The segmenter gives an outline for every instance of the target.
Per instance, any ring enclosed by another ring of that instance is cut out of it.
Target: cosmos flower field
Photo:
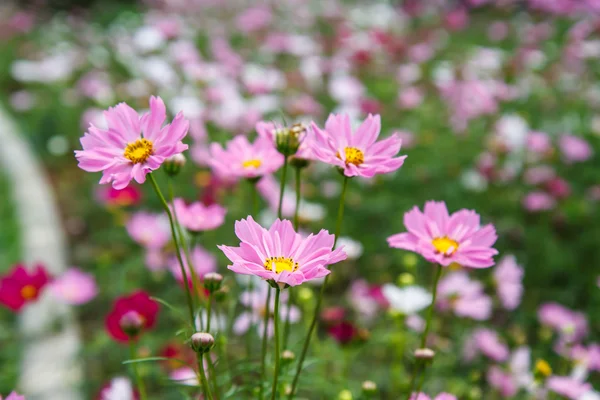
[[[51,272],[43,255],[28,263],[9,170],[0,173],[0,400],[53,400],[52,393],[30,393],[22,377],[32,339],[22,334],[22,316],[47,298],[71,310],[81,346],[74,389],[85,399],[113,400],[330,399],[475,400],[522,399],[600,400],[600,71],[600,2],[593,0],[284,1],[152,0],[135,2],[9,2],[0,6],[0,102],[41,164],[58,206],[58,218],[67,240],[67,264],[59,275]],[[53,371],[51,359],[37,371]]]

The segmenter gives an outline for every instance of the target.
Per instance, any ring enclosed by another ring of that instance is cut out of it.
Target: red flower
[[[150,297],[145,291],[137,291],[129,295],[118,298],[115,302],[111,311],[106,318],[105,324],[107,331],[112,338],[120,342],[127,342],[131,337],[135,338],[141,331],[149,329],[153,327],[156,321],[156,317],[159,310],[159,304],[150,298]],[[132,323],[139,320],[139,325],[134,333],[132,330]],[[128,329],[129,335],[125,332],[123,328]]]
[[[45,269],[42,265],[36,265],[35,270],[30,272],[21,264],[17,264],[8,275],[0,278],[0,302],[13,311],[20,311],[25,304],[35,301],[39,296],[42,290],[49,281],[49,276]]]
[[[328,329],[328,334],[333,338],[340,344],[346,344],[350,342],[355,338],[358,333],[357,329],[352,323],[348,322],[340,322],[339,324],[332,326]]]
[[[123,207],[136,205],[140,203],[142,195],[141,189],[135,185],[129,185],[122,189],[115,189],[111,186],[103,187],[99,190],[99,198],[100,202],[109,207]]]

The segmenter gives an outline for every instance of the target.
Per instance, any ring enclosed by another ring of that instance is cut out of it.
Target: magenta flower
[[[522,281],[524,272],[522,267],[517,264],[516,259],[513,255],[507,255],[501,259],[494,270],[493,274],[496,286],[496,289],[502,305],[506,310],[513,310],[517,308],[520,303],[523,292],[523,286]]]
[[[582,162],[587,160],[593,156],[593,149],[585,139],[572,135],[565,134],[560,137],[559,142],[559,147],[564,160],[568,163]]]
[[[310,143],[311,148],[315,158],[321,161],[341,168],[346,176],[351,177],[355,176],[372,177],[376,174],[381,174],[395,171],[403,165],[406,156],[394,157],[400,151],[401,141],[396,134],[376,143],[381,129],[380,115],[374,116],[370,114],[353,134],[350,122],[350,118],[347,114],[341,115],[331,114],[325,124],[325,129],[321,130],[313,121],[312,125],[313,139]]]
[[[436,303],[436,307],[441,310],[451,310],[458,316],[471,318],[477,320],[486,320],[490,318],[492,310],[492,301],[484,292],[483,286],[480,282],[470,279],[468,275],[465,271],[457,271],[447,275],[440,280],[438,287],[438,299]]]
[[[312,234],[305,238],[295,232],[290,221],[277,219],[268,230],[256,223],[250,215],[246,220],[236,221],[235,226],[235,233],[241,241],[240,247],[218,246],[233,264],[227,267],[237,273],[248,275],[255,275],[266,280],[270,280],[282,286],[295,286],[307,281],[324,277],[330,273],[326,266],[346,259],[346,253],[340,248],[333,251],[334,236],[322,229],[317,235]]]
[[[25,396],[20,395],[13,391],[6,398],[6,400],[26,400],[25,397]],[[0,400],[2,400],[2,396],[0,396]]]
[[[99,183],[104,184],[111,182],[115,189],[124,189],[132,179],[139,183],[144,183],[148,173],[159,168],[166,159],[187,150],[188,146],[181,141],[187,133],[189,123],[184,118],[182,113],[177,114],[172,123],[162,126],[166,118],[166,108],[161,98],[152,96],[150,100],[150,112],[146,113],[140,117],[136,111],[125,103],[121,103],[105,111],[104,115],[108,125],[108,129],[100,129],[92,124],[81,140],[83,150],[75,151],[75,155],[79,162],[79,167],[88,172],[104,172]]]
[[[480,217],[475,211],[463,209],[449,215],[444,202],[427,201],[422,213],[416,206],[404,215],[404,224],[409,232],[399,233],[388,238],[388,242],[391,247],[404,249],[418,253],[431,262],[446,266],[455,263],[471,268],[485,268],[494,265],[493,256],[499,253],[492,246],[497,238],[496,232],[492,224],[480,227]]]
[[[217,204],[214,204],[207,206],[200,202],[195,202],[187,205],[184,200],[180,198],[176,198],[173,203],[175,213],[180,224],[190,231],[197,232],[216,229],[223,224],[227,210],[223,207]]]
[[[86,273],[76,268],[70,268],[61,276],[50,283],[49,287],[52,293],[67,304],[76,305],[86,304],[96,296],[98,291],[95,279],[92,274]]]
[[[159,249],[166,245],[171,239],[168,220],[164,214],[156,214],[140,211],[133,214],[126,223],[126,230],[132,239],[142,246],[148,249]]]
[[[274,172],[283,165],[284,158],[273,146],[267,139],[258,137],[252,145],[245,136],[239,135],[227,143],[225,150],[220,144],[214,143],[210,146],[211,157],[209,164],[215,173],[222,178],[258,178]]]

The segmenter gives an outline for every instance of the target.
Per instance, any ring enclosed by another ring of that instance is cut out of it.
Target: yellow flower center
[[[459,245],[456,241],[445,236],[433,239],[432,244],[438,252],[445,255],[450,255],[454,254],[457,250]],[[449,254],[448,253],[451,250]]]
[[[363,163],[364,161],[364,153],[359,149],[355,147],[346,147],[345,150],[345,159],[346,164],[353,164],[357,166]]]
[[[152,141],[142,138],[137,140],[133,143],[129,143],[126,148],[124,154],[125,158],[129,159],[133,164],[143,163],[152,155],[154,150]]]
[[[540,359],[536,361],[535,368],[535,372],[545,377],[549,377],[552,373],[552,369],[548,363],[544,360]]]
[[[266,259],[264,265],[265,269],[274,272],[278,274],[284,271],[288,271],[292,272],[297,270],[299,268],[299,264],[292,259],[287,257],[270,257]]]
[[[25,285],[21,290],[21,295],[24,299],[29,300],[35,297],[37,293],[37,289],[32,285]]]
[[[261,160],[256,159],[252,159],[243,162],[242,165],[245,168],[252,168],[256,169],[260,167],[262,163]]]

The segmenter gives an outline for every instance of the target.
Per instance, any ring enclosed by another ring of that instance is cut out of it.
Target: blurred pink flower
[[[600,371],[600,344],[592,343],[586,347],[580,344],[577,344],[572,347],[570,357],[573,360],[579,365],[583,365],[587,370],[592,371]]]
[[[390,246],[415,252],[421,254],[426,260],[446,267],[453,263],[470,268],[486,268],[494,265],[493,256],[497,254],[497,250],[492,247],[497,238],[495,228],[491,224],[481,227],[479,215],[472,210],[461,209],[450,216],[444,202],[427,201],[422,213],[416,206],[404,215],[404,224],[409,232],[393,235],[387,239]]]
[[[171,237],[170,229],[165,214],[155,214],[142,211],[134,212],[126,223],[126,229],[131,238],[143,247],[150,249],[159,249],[165,246],[170,241]]]
[[[247,8],[236,18],[236,26],[238,30],[244,33],[248,33],[257,31],[267,27],[271,23],[273,16],[272,12],[267,6],[255,6],[253,7]]]
[[[80,305],[88,302],[96,296],[98,291],[95,279],[92,274],[85,273],[76,268],[70,268],[59,277],[53,280],[49,285],[50,289],[54,295],[68,304],[75,305]]]
[[[554,208],[556,204],[554,198],[545,192],[541,191],[535,191],[531,192],[524,197],[522,201],[523,207],[528,211],[532,212],[536,212],[550,210]]]
[[[563,199],[569,197],[571,193],[571,188],[569,183],[565,180],[561,178],[557,177],[546,182],[546,188],[551,195],[558,199]]]
[[[217,264],[216,257],[211,253],[207,251],[199,245],[190,250],[190,260],[193,266],[195,273],[199,280],[202,280],[203,276],[208,273],[217,271]],[[183,285],[184,281],[179,262],[176,256],[172,256],[168,262],[169,269],[178,282]],[[190,270],[185,255],[182,250],[181,255],[188,279],[188,283],[191,289],[193,286],[190,275]]]
[[[411,395],[410,400],[457,400],[457,397],[451,394],[445,392],[439,394],[434,398],[433,399],[424,393],[422,392],[417,393],[415,392]]]
[[[20,395],[13,391],[6,398],[6,400],[26,400],[25,396]],[[2,396],[0,394],[0,400],[2,400]]]
[[[549,136],[544,132],[534,131],[530,131],[527,136],[526,142],[528,151],[542,155],[545,155],[552,151],[552,144]]]
[[[485,115],[495,114],[498,111],[496,85],[492,82],[473,80],[466,80],[464,81],[453,81],[440,87],[442,96],[450,110],[452,115],[450,121],[454,129],[459,132],[465,131],[470,120]]]
[[[538,185],[546,182],[554,178],[556,174],[554,169],[550,166],[544,165],[540,165],[528,168],[524,173],[524,177],[523,178],[526,183],[532,185]]]
[[[503,370],[497,366],[491,366],[488,370],[486,376],[488,384],[493,388],[497,390],[500,395],[505,398],[509,398],[513,396],[518,392],[518,388],[515,381],[510,373]]]
[[[277,219],[268,230],[256,223],[250,215],[246,218],[235,222],[235,233],[241,241],[240,247],[218,246],[233,264],[227,267],[238,274],[255,275],[264,279],[273,281],[281,286],[295,286],[307,281],[324,277],[330,273],[326,266],[339,262],[347,258],[342,249],[333,250],[334,236],[322,229],[316,236],[312,234],[305,238],[295,232],[290,221]]]
[[[211,157],[209,164],[216,174],[223,178],[257,178],[274,172],[282,166],[284,160],[282,155],[276,150],[269,140],[259,137],[251,144],[245,136],[239,135],[227,143],[225,150],[220,144],[214,143],[210,146]]]
[[[452,310],[458,316],[471,318],[477,320],[486,320],[490,318],[492,309],[492,301],[484,292],[482,284],[476,280],[471,280],[466,271],[459,271],[450,273],[441,279],[438,286],[438,299],[436,305],[439,310]]]
[[[162,126],[166,118],[166,108],[161,98],[152,96],[150,100],[150,112],[145,114],[140,117],[137,112],[125,103],[121,103],[114,107],[108,109],[104,114],[109,126],[109,130],[104,130],[91,125],[86,133],[81,139],[83,150],[75,151],[75,155],[79,162],[79,168],[89,172],[104,172],[100,184],[111,183],[117,189],[121,189],[127,186],[132,179],[139,183],[144,183],[148,173],[159,168],[166,159],[174,155],[181,153],[189,147],[181,142],[187,133],[189,124],[180,112],[175,118],[172,123]]]
[[[147,248],[144,257],[145,265],[148,269],[152,271],[156,271],[164,269],[167,265],[167,258],[165,252],[160,248]]]
[[[373,295],[375,287],[373,287],[365,280],[359,279],[352,282],[348,291],[347,296],[348,301],[354,310],[367,320],[373,318],[379,310],[385,306]]]
[[[100,391],[98,400],[135,400],[139,399],[139,397],[128,378],[124,377],[115,377],[107,384]]]
[[[592,384],[582,382],[574,378],[567,376],[552,376],[547,379],[546,387],[551,391],[572,400],[577,400],[584,394],[592,389]]]
[[[401,108],[406,109],[412,109],[417,107],[422,104],[424,98],[424,94],[422,90],[417,87],[413,86],[401,90],[398,97],[398,104]]]
[[[381,127],[380,116],[369,115],[353,134],[350,124],[350,119],[348,115],[331,114],[325,124],[325,129],[321,130],[313,121],[312,126],[315,140],[310,142],[315,158],[343,169],[345,175],[349,177],[357,176],[372,177],[376,174],[381,174],[395,171],[403,165],[406,156],[394,157],[400,150],[401,142],[395,134],[376,143]]]
[[[181,198],[175,198],[171,207],[177,217],[177,219],[182,226],[190,231],[198,232],[216,229],[223,224],[227,210],[223,207],[217,204],[214,204],[207,206],[200,202],[196,202],[188,204]]]
[[[502,362],[507,360],[509,356],[509,350],[507,345],[501,341],[497,333],[491,329],[483,328],[478,328],[472,333],[472,338],[475,349],[488,358],[496,362]]]
[[[593,156],[593,149],[586,140],[577,136],[566,134],[560,137],[559,142],[559,146],[562,156],[566,163],[573,163],[586,161]]]
[[[185,366],[186,367],[181,367],[172,371],[169,375],[169,379],[180,385],[193,386],[199,386],[200,384],[199,379],[198,381],[198,376],[195,370],[189,367]],[[207,367],[207,362],[205,358],[204,365],[205,363],[205,370]]]
[[[503,307],[508,310],[513,310],[517,308],[520,303],[523,292],[523,286],[522,281],[524,272],[522,267],[517,264],[515,256],[511,255],[505,255],[498,263],[494,270],[493,275],[495,282],[498,296]]]
[[[541,323],[550,327],[557,331],[561,337],[571,343],[576,342],[586,336],[588,332],[588,323],[585,315],[580,312],[573,311],[557,303],[551,302],[542,304],[538,311],[538,317]]]
[[[240,313],[236,319],[233,326],[233,332],[237,335],[244,335],[252,326],[256,325],[258,335],[262,337],[264,330],[264,318],[266,310],[265,303],[269,286],[261,283],[258,287],[251,291],[245,291],[240,294],[239,302],[247,309]],[[287,316],[288,312],[288,292],[283,292],[280,297],[279,318],[284,321]],[[292,305],[289,310],[290,322],[295,323],[299,321],[301,313],[297,307]],[[267,328],[267,336],[272,337],[274,330],[273,319],[270,317]],[[275,307],[275,297],[271,296],[268,312],[273,315]]]
[[[489,26],[488,31],[488,36],[491,41],[497,42],[505,39],[509,32],[509,26],[506,22],[502,21],[496,21]]]

